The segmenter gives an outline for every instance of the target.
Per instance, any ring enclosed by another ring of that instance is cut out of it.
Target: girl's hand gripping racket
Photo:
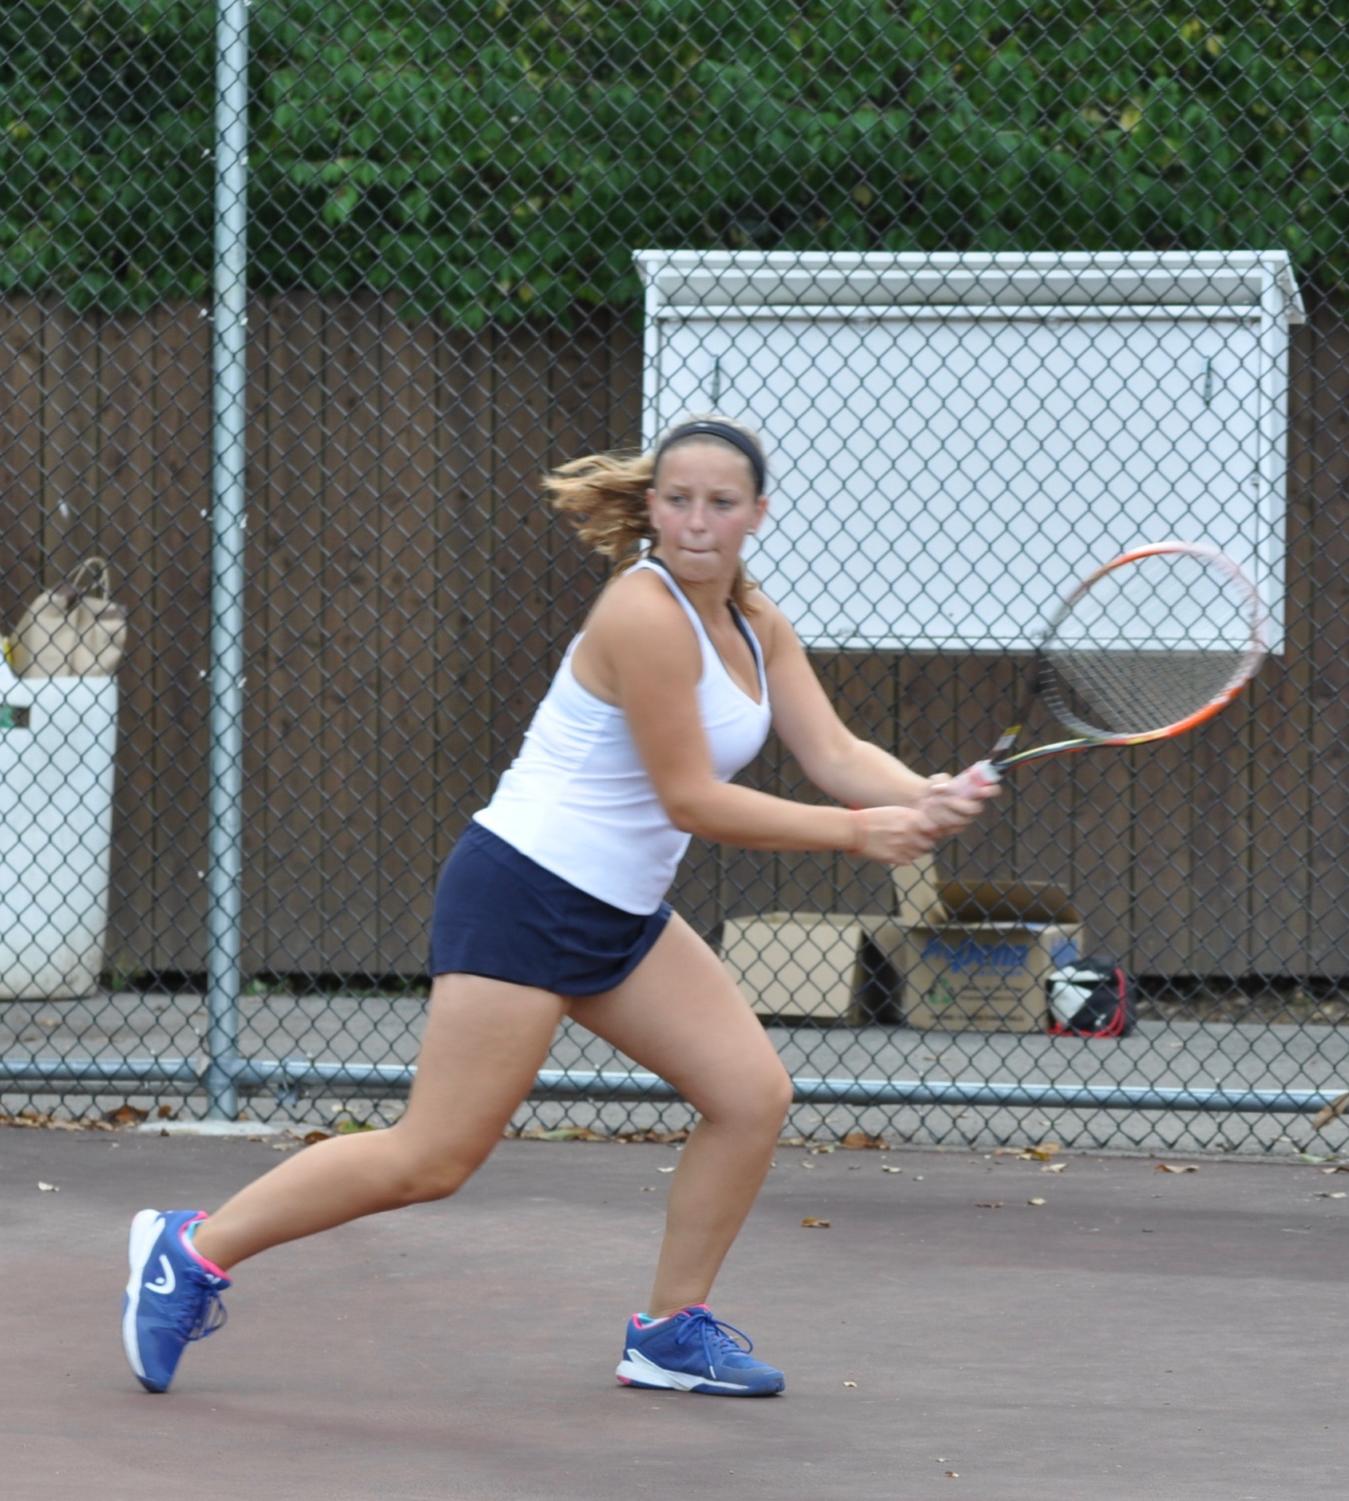
[[[1214,717],[1241,692],[1258,670],[1266,653],[1264,612],[1255,587],[1236,564],[1220,552],[1202,544],[1170,540],[1130,550],[1095,570],[1069,594],[1043,631],[1016,720],[995,744],[988,759],[969,768],[947,785],[962,793],[999,781],[1010,767],[1049,756],[1107,746],[1130,746],[1178,736]],[[1017,752],[1016,745],[1036,695],[1073,737]]]

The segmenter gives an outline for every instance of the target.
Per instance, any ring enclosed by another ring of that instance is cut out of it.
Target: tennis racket
[[[1105,746],[1130,746],[1176,737],[1217,716],[1255,676],[1266,654],[1264,611],[1256,588],[1237,565],[1218,550],[1197,542],[1165,541],[1129,550],[1094,570],[1072,590],[1049,621],[1036,648],[1017,720],[1004,731],[988,757],[953,779],[959,793],[996,783],[1010,768],[1047,757]],[[1015,748],[1037,697],[1072,737],[1020,750]]]

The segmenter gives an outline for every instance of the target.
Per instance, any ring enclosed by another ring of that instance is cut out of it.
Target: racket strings
[[[1062,722],[1087,734],[1117,736],[1148,733],[1185,721],[1219,698],[1248,674],[1259,653],[1260,609],[1250,593],[1237,586],[1228,572],[1191,553],[1178,552],[1143,557],[1104,574],[1065,606],[1043,645],[1041,688],[1050,709]]]
[[[1066,724],[1094,733],[1113,735],[1144,733],[1183,721],[1221,695],[1242,670],[1246,654],[1230,650],[1145,652],[1123,646],[1113,649],[1055,649],[1046,653],[1047,678],[1043,686],[1049,709]]]

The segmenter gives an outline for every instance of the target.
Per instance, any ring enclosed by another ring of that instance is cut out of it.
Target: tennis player
[[[391,1128],[329,1139],[285,1160],[215,1211],[143,1209],[132,1221],[122,1340],[133,1371],[148,1391],[167,1390],[186,1345],[218,1329],[233,1267],[264,1250],[378,1212],[452,1195],[488,1157],[544,1064],[564,1015],[673,1085],[699,1113],[670,1186],[666,1229],[646,1310],[628,1319],[616,1374],[622,1384],[732,1396],[781,1393],[784,1374],[751,1354],[752,1342],[706,1306],[714,1279],[762,1184],[792,1097],[791,1084],[770,1040],[718,958],[664,899],[691,836],[758,850],[844,851],[894,866],[909,863],[973,819],[996,788],[965,795],[910,770],[882,748],[853,737],[833,710],[790,623],[746,577],[740,551],[767,514],[765,455],[754,433],[715,415],[681,422],[643,457],[597,456],[569,462],[546,478],[548,498],[617,569],[568,649],[514,762],[456,844],[438,879],[430,943],[431,997],[414,1083],[405,1115]],[[831,806],[788,800],[730,783],[762,748],[771,725]]]

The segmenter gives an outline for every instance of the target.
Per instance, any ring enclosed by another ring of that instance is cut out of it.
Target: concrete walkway
[[[1145,1159],[1061,1156],[1051,1163],[960,1151],[780,1151],[763,1196],[719,1283],[713,1306],[789,1373],[786,1397],[750,1403],[621,1389],[612,1380],[624,1316],[645,1300],[675,1146],[509,1141],[456,1200],[361,1222],[245,1264],[227,1298],[229,1326],[187,1354],[172,1394],[143,1394],[124,1365],[117,1333],[127,1219],[138,1207],[212,1206],[295,1147],[274,1142],[0,1128],[0,1489],[6,1497],[57,1495],[124,1501],[243,1496],[265,1501],[620,1501],[725,1496],[811,1501],[911,1501],[964,1496],[984,1501],[1275,1501],[1342,1494],[1349,1483],[1349,1446],[1343,1413],[1349,1278],[1349,1174],[1285,1162],[1208,1161],[1174,1174]]]

